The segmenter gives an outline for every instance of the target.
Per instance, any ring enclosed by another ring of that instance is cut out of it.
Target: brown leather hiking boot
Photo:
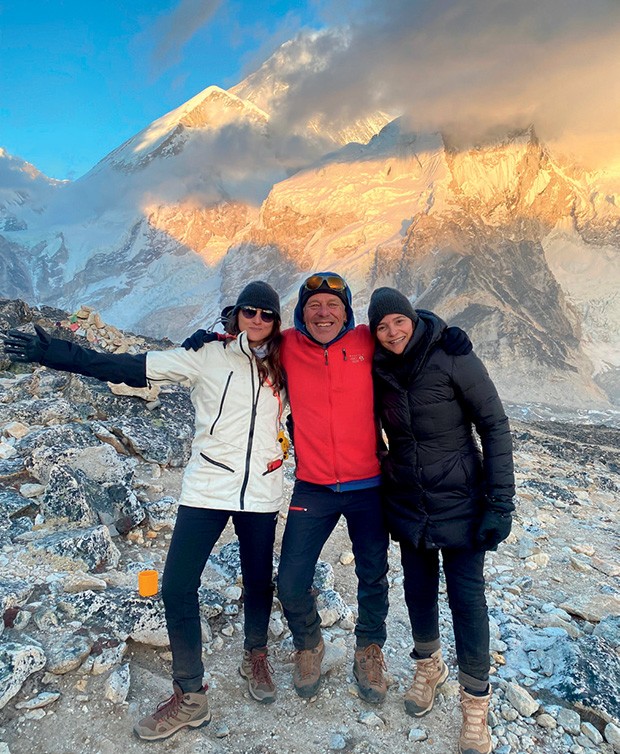
[[[448,668],[442,658],[441,649],[437,649],[429,658],[416,660],[416,668],[412,684],[405,694],[404,702],[406,713],[417,718],[425,715],[432,710],[437,690],[447,679],[449,672]]]
[[[491,754],[493,746],[487,722],[491,693],[491,689],[484,697],[479,697],[468,694],[463,687],[460,688],[463,723],[459,739],[459,754]]]
[[[313,649],[296,651],[294,655],[295,667],[293,673],[293,682],[295,690],[300,697],[304,698],[310,698],[316,694],[321,684],[321,665],[325,650],[325,646],[322,637],[318,646]]]
[[[242,662],[239,668],[240,675],[248,681],[248,687],[250,695],[256,700],[262,703],[273,703],[276,698],[276,688],[272,678],[273,669],[269,663],[267,648],[258,648],[250,651],[244,650],[244,654]]]
[[[353,672],[358,685],[360,697],[367,702],[377,704],[384,701],[387,691],[387,684],[383,673],[387,670],[381,648],[376,644],[372,644],[366,647],[355,649]]]
[[[211,716],[206,695],[207,685],[201,691],[193,693],[184,693],[176,682],[173,682],[174,693],[170,698],[160,703],[154,713],[136,723],[134,727],[134,733],[141,739],[150,741],[168,738],[184,727],[198,728],[209,723]]]

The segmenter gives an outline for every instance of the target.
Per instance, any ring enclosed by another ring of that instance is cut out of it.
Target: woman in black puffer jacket
[[[448,670],[441,656],[438,619],[439,557],[440,550],[454,629],[464,721],[458,749],[469,754],[488,754],[492,749],[486,721],[490,697],[489,674],[489,629],[483,568],[485,551],[495,548],[510,532],[514,490],[512,446],[508,421],[495,388],[483,364],[473,352],[461,356],[447,355],[439,343],[445,324],[431,312],[416,313],[407,298],[392,288],[380,288],[372,294],[368,313],[370,328],[378,341],[373,364],[377,410],[390,447],[383,462],[383,498],[390,534],[400,543],[406,601],[412,626],[416,671],[412,685],[405,695],[405,710],[416,718],[431,711],[437,689],[447,678]]]

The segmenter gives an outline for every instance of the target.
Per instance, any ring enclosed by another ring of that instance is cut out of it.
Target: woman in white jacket
[[[163,574],[162,593],[173,660],[173,695],[133,728],[137,736],[146,740],[165,739],[184,726],[198,727],[209,722],[211,716],[203,683],[202,643],[198,596],[202,571],[213,548],[231,517],[239,540],[244,592],[244,655],[239,669],[254,700],[273,703],[276,693],[267,654],[267,634],[273,595],[272,566],[276,521],[282,498],[283,449],[278,439],[283,427],[284,377],[279,357],[280,339],[280,309],[278,293],[266,283],[256,280],[242,290],[230,316],[228,329],[234,336],[211,341],[197,352],[179,348],[136,355],[103,354],[52,337],[36,325],[36,336],[12,329],[5,338],[4,352],[17,361],[35,361],[50,367],[135,386],[173,382],[188,385],[196,414],[191,456],[184,474],[177,518]]]

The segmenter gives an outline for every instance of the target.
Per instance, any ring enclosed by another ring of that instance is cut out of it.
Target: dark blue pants
[[[358,618],[355,631],[359,648],[375,643],[382,647],[386,637],[385,621],[388,609],[387,552],[389,541],[382,514],[378,487],[335,493],[329,487],[296,481],[283,538],[278,578],[278,594],[297,650],[316,648],[320,640],[320,618],[311,589],[316,564],[322,549],[341,516],[345,517],[355,559],[355,569],[358,580]]]
[[[485,552],[466,548],[442,548],[441,553],[449,604],[452,616],[460,683],[473,691],[486,691],[490,668],[489,647],[489,626],[487,606],[485,596],[484,564]],[[412,546],[405,541],[400,541],[402,566],[403,564],[405,598],[411,623],[415,649],[414,656],[429,656],[430,651],[439,647],[438,595],[439,591],[439,550]]]
[[[174,530],[165,566],[162,583],[162,596],[173,659],[173,678],[186,693],[201,689],[204,670],[202,662],[202,639],[199,612],[198,591],[203,570],[214,546],[231,516],[239,542],[241,567],[244,591],[244,648],[249,650],[266,646],[273,595],[273,548],[277,518],[277,513],[236,512],[179,506]]]

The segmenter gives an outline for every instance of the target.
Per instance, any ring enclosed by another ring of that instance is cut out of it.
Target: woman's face
[[[381,346],[392,353],[399,355],[403,353],[413,334],[414,330],[414,323],[410,318],[404,315],[396,313],[387,315],[380,321],[376,331],[376,337]]]
[[[238,311],[237,318],[238,327],[240,332],[246,332],[250,346],[255,348],[259,346],[267,340],[273,333],[275,321],[273,312],[253,307],[243,307]],[[265,321],[264,316],[271,321]]]

